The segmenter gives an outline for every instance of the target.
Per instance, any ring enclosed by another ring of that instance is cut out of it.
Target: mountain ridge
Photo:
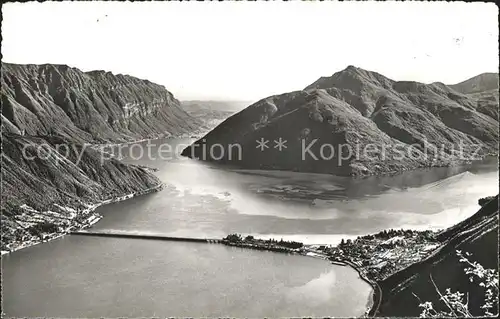
[[[2,120],[7,124],[4,129],[11,133],[34,135],[59,135],[81,142],[99,143],[114,142],[123,142],[168,135],[179,135],[189,133],[199,127],[200,121],[190,116],[180,107],[180,103],[164,86],[123,74],[115,75],[109,72],[99,70],[86,72],[64,65],[42,64],[44,65],[29,64],[25,65],[2,63]]]
[[[202,138],[183,151],[183,156],[256,169],[275,169],[360,176],[378,174],[430,166],[451,165],[459,160],[452,153],[460,142],[467,147],[480,146],[483,155],[498,152],[498,93],[491,98],[462,94],[441,83],[426,84],[410,81],[394,81],[378,73],[350,66],[328,77],[321,77],[303,90],[271,96],[260,100],[226,120]],[[335,146],[348,145],[351,149],[359,146],[364,149],[367,145],[388,146],[389,150],[384,150],[390,158],[394,158],[398,145],[408,154],[416,153],[417,160],[407,156],[403,160],[373,160],[358,154],[337,165],[333,163],[343,156],[341,151],[327,161],[301,157],[305,145],[315,140],[323,142],[312,146],[313,154],[318,154],[320,145]],[[236,161],[224,156],[219,160],[201,153],[203,149],[195,146],[211,147],[216,144],[228,145],[239,144],[244,149],[246,157]],[[255,141],[263,138],[271,142],[281,138],[289,143],[283,152],[255,150]],[[445,156],[436,162],[423,155],[427,144],[445,147]],[[466,157],[470,157],[471,151],[465,151]]]

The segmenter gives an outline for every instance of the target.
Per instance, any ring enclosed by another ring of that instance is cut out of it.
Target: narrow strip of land
[[[173,241],[183,241],[196,242],[213,243],[217,243],[221,242],[221,239],[211,238],[205,238],[183,237],[179,237],[167,236],[159,234],[158,235],[154,234],[124,233],[119,232],[101,231],[96,231],[80,230],[78,231],[71,232],[72,235],[88,236],[105,237],[127,238],[138,239],[160,240]]]

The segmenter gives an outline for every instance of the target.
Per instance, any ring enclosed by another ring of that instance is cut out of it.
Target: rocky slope
[[[480,148],[480,154],[494,153],[498,152],[498,92],[493,94],[496,99],[482,99],[473,94],[462,94],[441,83],[425,84],[407,81],[394,81],[380,74],[351,66],[329,77],[322,77],[302,90],[269,97],[259,101],[227,119],[212,131],[183,151],[183,155],[204,160],[256,169],[276,169],[358,176],[394,172],[428,166],[449,165],[466,157],[471,157],[476,149]],[[228,150],[233,143],[241,146],[241,157]],[[266,148],[256,148],[256,141],[262,139],[269,141]],[[457,156],[461,142],[464,149],[463,156]],[[280,139],[286,142],[286,148],[278,146]],[[438,155],[442,147],[444,154]],[[218,144],[216,148],[210,153],[213,146]],[[221,145],[225,152],[220,152]]]
[[[1,194],[2,250],[8,250],[9,246],[16,241],[30,240],[33,228],[43,224],[52,224],[57,227],[76,225],[75,221],[82,217],[80,213],[86,211],[92,205],[109,199],[140,192],[157,187],[162,184],[155,176],[148,173],[144,168],[128,165],[107,157],[100,152],[59,137],[35,137],[4,133],[2,137],[2,190]]]
[[[200,121],[190,116],[181,109],[179,101],[161,85],[130,76],[101,71],[82,72],[78,69],[62,65],[47,64],[41,65],[21,65],[2,63],[2,116],[3,130],[12,133],[31,135],[59,135],[76,141],[97,143],[120,142],[163,136],[167,134],[176,135],[190,133],[199,127]]]
[[[483,313],[480,308],[484,303],[484,288],[479,286],[477,282],[471,282],[464,271],[464,264],[460,263],[455,250],[460,250],[471,254],[469,261],[476,261],[487,269],[498,269],[498,195],[492,198],[481,200],[482,208],[474,215],[462,222],[438,234],[437,239],[443,244],[438,250],[428,258],[392,275],[378,284],[382,289],[382,301],[376,315],[381,316],[415,317],[419,316],[422,310],[419,306],[420,302],[416,295],[423,301],[431,301],[435,309],[444,310],[442,302],[431,281],[431,274],[435,283],[443,294],[448,287],[454,292],[459,291],[464,293],[469,292],[469,308],[472,314],[478,316]]]

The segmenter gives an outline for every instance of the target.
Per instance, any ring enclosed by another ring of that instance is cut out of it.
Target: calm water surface
[[[239,249],[216,244],[205,244],[140,240],[125,240],[117,238],[99,238],[69,236],[39,247],[34,247],[14,253],[6,258],[4,278],[4,300],[6,314],[17,316],[96,317],[136,317],[169,316],[219,317],[223,316],[246,317],[282,317],[307,315],[318,316],[336,315],[345,316],[362,314],[366,308],[371,289],[367,284],[359,279],[357,273],[349,267],[333,267],[328,262],[307,257]]]
[[[339,316],[358,316],[364,313],[372,289],[350,268],[330,265],[326,262],[310,258],[205,244],[67,236],[51,243],[35,246],[3,257],[4,310],[8,315],[19,316],[93,317],[144,316],[234,316],[238,317]],[[234,232],[269,237],[299,240],[308,243],[336,243],[342,238],[354,237],[388,228],[438,229],[449,226],[473,214],[478,209],[477,198],[498,193],[498,174],[496,161],[460,167],[422,170],[391,177],[377,177],[360,180],[324,175],[269,171],[250,171],[222,168],[175,156],[175,146],[188,145],[191,139],[155,141],[157,146],[162,142],[173,146],[162,150],[162,160],[156,146],[152,148],[151,156],[139,158],[140,148],[131,146],[122,150],[126,162],[148,165],[160,169],[156,174],[167,185],[163,191],[99,208],[104,218],[94,227],[103,230],[218,238]]]

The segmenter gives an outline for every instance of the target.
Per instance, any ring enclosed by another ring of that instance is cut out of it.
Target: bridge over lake
[[[219,243],[223,240],[214,238],[206,238],[184,237],[176,237],[157,234],[138,233],[124,232],[105,230],[100,231],[96,230],[81,230],[77,231],[74,231],[69,234],[74,235],[84,236],[103,237],[111,237],[120,238],[139,239],[156,240],[173,241],[185,241],[192,242],[215,243]]]

